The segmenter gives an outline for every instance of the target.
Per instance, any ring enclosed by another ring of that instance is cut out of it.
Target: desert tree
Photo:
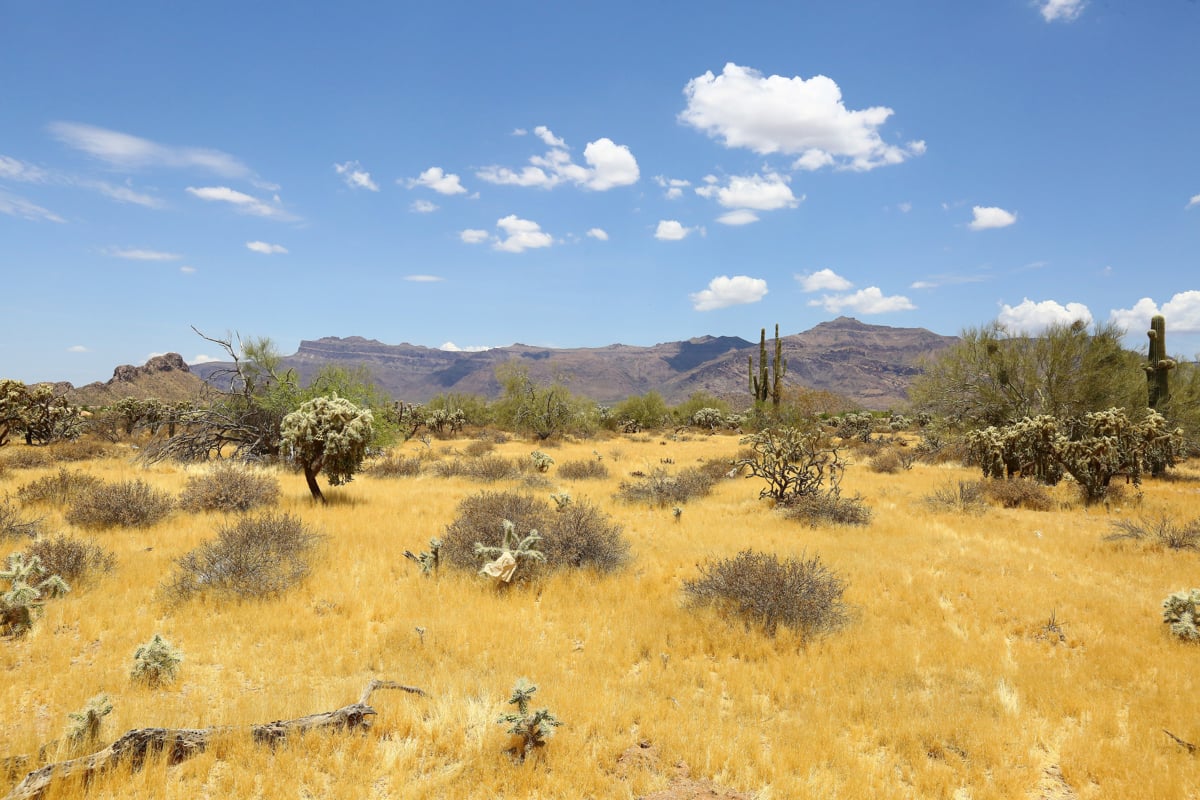
[[[57,393],[51,384],[38,384],[28,390],[22,416],[21,424],[27,445],[46,444],[57,441],[75,439],[83,432],[83,424],[82,409],[71,404],[64,394]]]
[[[518,364],[510,362],[496,367],[496,376],[502,388],[502,396],[496,404],[497,421],[517,431],[530,434],[541,440],[546,440],[557,434],[565,433],[580,421],[579,401],[575,399],[560,378],[549,385],[536,382],[530,377],[526,368]]]
[[[361,468],[374,434],[372,412],[334,394],[328,397],[317,397],[302,403],[300,407],[283,418],[281,428],[282,441],[287,457],[303,469],[308,487],[314,500],[326,502],[316,479],[318,474],[324,472],[330,484],[336,486],[350,481]]]
[[[0,446],[7,444],[9,437],[13,432],[21,430],[26,405],[28,401],[28,389],[23,382],[11,379],[0,379]]]

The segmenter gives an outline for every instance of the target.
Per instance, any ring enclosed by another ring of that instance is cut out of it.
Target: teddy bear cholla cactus
[[[1196,626],[1200,618],[1200,589],[1193,587],[1190,591],[1184,590],[1171,594],[1163,602],[1163,622],[1169,625],[1172,634],[1187,641],[1200,642],[1200,629]]]
[[[536,530],[531,530],[529,534],[519,540],[514,523],[504,518],[502,522],[503,527],[502,546],[487,546],[477,542],[475,546],[476,555],[495,556],[493,560],[483,565],[479,573],[506,583],[510,582],[521,560],[527,559],[545,562],[545,555],[532,547],[543,539]]]
[[[42,613],[46,599],[63,596],[71,590],[68,584],[58,575],[49,575],[38,556],[27,557],[22,553],[12,553],[8,559],[8,568],[0,572],[0,579],[10,582],[9,590],[0,595],[0,633],[19,636],[29,631],[37,618]]]

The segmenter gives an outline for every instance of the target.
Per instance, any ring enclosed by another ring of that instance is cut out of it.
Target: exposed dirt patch
[[[754,800],[754,794],[731,790],[704,779],[692,779],[687,764],[681,761],[675,764],[673,768],[676,774],[667,788],[648,795],[639,796],[638,800]],[[624,750],[617,759],[616,774],[624,780],[636,772],[645,771],[658,773],[662,772],[661,756],[657,747],[646,739]]]

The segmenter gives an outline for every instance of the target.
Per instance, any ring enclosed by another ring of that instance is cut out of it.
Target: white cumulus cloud
[[[232,205],[240,212],[257,216],[282,220],[293,220],[296,218],[283,208],[277,196],[273,202],[268,202],[229,187],[189,187],[185,190],[196,197],[208,201],[224,202]]]
[[[1007,227],[1015,223],[1017,219],[1016,214],[999,207],[991,207],[973,206],[973,219],[967,226],[972,230],[981,230]]]
[[[453,195],[466,193],[466,188],[462,186],[460,177],[456,174],[446,173],[442,168],[434,166],[424,171],[416,178],[407,180],[407,184],[410,189],[421,185],[443,195]]]
[[[362,169],[358,161],[349,161],[339,164],[334,164],[334,169],[343,179],[347,186],[356,189],[365,189],[375,192],[380,191],[378,186],[373,180],[369,172]]]
[[[1024,298],[1020,304],[1013,306],[1002,304],[997,320],[1013,333],[1037,334],[1056,324],[1071,324],[1077,321],[1090,325],[1093,320],[1092,314],[1086,305],[1074,302],[1063,304],[1053,300],[1048,300],[1037,302]]]
[[[849,311],[865,315],[886,313],[898,311],[912,310],[917,307],[907,298],[901,295],[884,296],[880,288],[871,286],[850,294],[832,295],[825,295],[821,299],[809,301],[809,306],[819,306],[831,313],[839,313]]]
[[[506,252],[519,253],[529,249],[549,247],[554,240],[551,235],[542,231],[539,224],[532,221],[519,218],[515,215],[509,215],[497,221],[497,226],[504,234],[493,243],[494,249]]]
[[[583,154],[587,167],[574,163],[563,139],[556,136],[546,126],[537,126],[534,133],[551,148],[543,155],[530,157],[530,165],[517,170],[501,166],[486,166],[476,173],[481,180],[494,184],[544,188],[548,189],[564,183],[570,183],[590,190],[603,191],[620,186],[632,185],[638,181],[640,173],[635,157],[627,146],[617,144],[605,136],[587,144]]]
[[[602,241],[609,241],[609,234],[604,230],[600,228],[592,228],[587,231],[587,236]]]
[[[1069,22],[1078,18],[1086,4],[1086,0],[1042,0],[1039,5],[1039,10],[1046,22],[1060,21]]]
[[[216,357],[204,354],[197,354],[187,363],[192,364],[198,364],[211,363],[219,361],[221,360]]]
[[[696,194],[708,198],[716,199],[719,204],[727,208],[767,211],[785,208],[794,208],[804,197],[797,198],[787,183],[787,179],[775,173],[768,173],[764,175],[732,176],[723,187],[713,176],[706,177],[706,185],[695,189]]]
[[[654,180],[656,184],[665,190],[664,194],[667,199],[678,199],[683,196],[684,189],[692,185],[689,180],[669,178],[662,176],[655,176]]]
[[[853,283],[835,272],[831,269],[825,268],[812,273],[795,276],[804,292],[829,291],[842,292],[852,288]]]
[[[414,201],[410,206],[410,209],[416,213],[431,213],[439,209],[438,205],[432,202],[422,199]]]
[[[472,346],[460,347],[451,341],[447,341],[441,345],[438,349],[449,352],[481,352],[489,350],[494,348],[487,346]]]
[[[1200,205],[1200,193],[1191,197],[1189,202],[1185,208],[1189,208]]]
[[[1150,318],[1158,313],[1166,317],[1168,329],[1168,338],[1171,331],[1192,333],[1200,331],[1200,291],[1188,290],[1177,293],[1160,307],[1155,301],[1148,297],[1140,299],[1131,309],[1115,309],[1110,312],[1110,319],[1124,328],[1131,336],[1144,334],[1149,328]]]
[[[289,251],[283,245],[269,243],[261,241],[251,241],[246,243],[246,248],[254,252],[262,254],[287,254]]]
[[[460,232],[459,237],[462,242],[469,244],[477,244],[482,243],[488,240],[490,234],[487,230],[479,229],[467,229]]]
[[[685,238],[696,229],[683,226],[678,220],[660,220],[658,224],[654,235],[656,239],[667,241],[677,241]]]
[[[754,303],[760,301],[768,292],[767,282],[762,279],[740,275],[735,277],[721,276],[711,279],[707,289],[688,295],[696,311],[710,311],[730,306]]]
[[[718,77],[710,71],[689,81],[684,89],[688,107],[679,115],[681,121],[722,140],[726,147],[746,148],[763,155],[777,153],[797,156],[794,166],[801,169],[817,169],[831,165],[857,170],[868,170],[885,165],[899,163],[925,150],[924,142],[911,142],[903,147],[884,142],[878,130],[894,112],[882,106],[856,110],[846,108],[838,83],[821,74],[808,79],[776,75],[766,76],[754,69],[728,62]]]

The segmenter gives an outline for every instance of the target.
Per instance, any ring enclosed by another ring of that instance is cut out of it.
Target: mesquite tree
[[[350,481],[361,466],[374,433],[372,412],[334,394],[328,397],[318,397],[301,404],[299,408],[284,417],[281,427],[284,452],[304,470],[307,484],[314,500],[326,501],[316,480],[318,474],[324,471],[330,484],[336,486]]]

